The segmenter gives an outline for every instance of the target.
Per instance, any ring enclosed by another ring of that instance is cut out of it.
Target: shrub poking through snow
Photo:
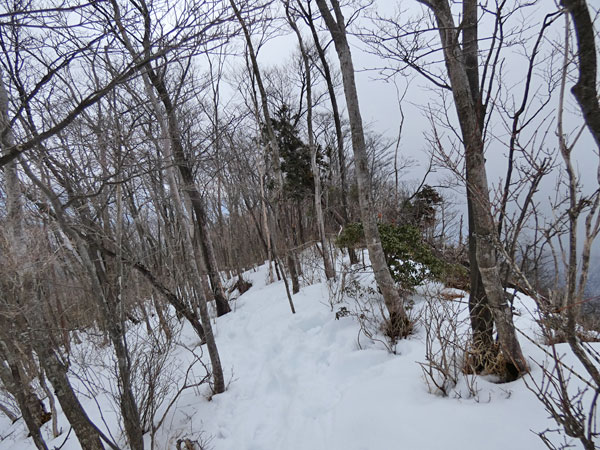
[[[236,290],[237,289],[240,295],[244,294],[246,292],[252,287],[252,283],[244,279],[242,275],[241,274],[235,284],[234,283],[228,291],[230,294]]]
[[[423,241],[420,230],[412,225],[398,225],[383,223],[379,223],[378,227],[387,264],[395,281],[405,290],[412,290],[428,279],[440,280],[446,271],[446,265],[433,255],[431,248]],[[336,244],[340,247],[365,247],[365,241],[362,223],[353,223],[346,226],[337,238]]]
[[[346,317],[351,317],[356,320],[359,326],[357,341],[359,348],[363,347],[361,340],[364,336],[369,341],[382,343],[390,353],[395,353],[397,344],[400,339],[412,334],[414,321],[412,317],[412,301],[406,301],[405,307],[409,316],[406,321],[401,321],[396,318],[390,317],[389,313],[385,307],[382,296],[378,291],[373,280],[369,280],[369,276],[355,271],[350,270],[345,275],[344,281],[340,285],[340,292],[330,290],[330,296],[335,293],[335,299],[329,298],[333,309],[337,305],[335,315],[336,321]]]
[[[421,322],[424,331],[425,353],[425,362],[419,362],[423,372],[423,377],[431,393],[446,397],[451,395],[457,397],[478,399],[479,390],[477,385],[475,373],[469,369],[467,360],[471,357],[472,350],[469,346],[469,336],[468,315],[464,314],[465,306],[460,298],[447,298],[439,287],[431,286],[422,292],[424,303],[421,312]],[[462,381],[461,388],[456,387]]]

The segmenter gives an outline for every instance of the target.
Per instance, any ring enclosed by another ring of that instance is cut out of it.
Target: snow
[[[470,397],[463,378],[449,397],[429,393],[419,362],[425,361],[423,327],[417,327],[413,336],[398,343],[394,355],[381,344],[361,337],[359,346],[357,342],[359,326],[353,317],[337,318],[329,303],[329,291],[325,282],[306,286],[294,298],[297,314],[291,314],[282,281],[266,285],[267,270],[264,265],[256,271],[245,274],[254,286],[235,301],[234,312],[214,321],[215,334],[228,385],[226,393],[210,397],[208,387],[185,390],[168,414],[156,437],[155,449],[174,449],[178,438],[209,442],[208,448],[216,450],[302,450],[442,449],[533,450],[546,448],[536,433],[555,426],[541,404],[526,387],[522,379],[511,383],[495,384],[484,377],[476,377],[477,395]],[[102,429],[111,432],[122,446],[125,441],[117,424],[116,406],[106,394],[98,393],[94,398],[83,398],[82,403],[92,418],[99,419],[101,409],[106,423],[96,422]],[[20,420],[13,425],[0,413],[0,449],[35,449]],[[531,314],[536,308],[530,298],[517,300],[517,326],[535,340],[535,323]],[[190,352],[179,345],[169,366],[174,388],[190,361]],[[43,427],[50,449],[62,445],[69,427],[62,415],[58,422],[64,433],[51,441],[49,423]],[[544,361],[543,350],[520,336],[524,353],[538,361]],[[184,324],[179,341],[190,348],[199,343],[190,326]],[[108,372],[111,365],[109,352],[83,343],[82,348],[108,359],[103,366]],[[75,435],[71,432],[63,450],[79,448]],[[542,370],[532,363],[532,376],[539,378]],[[417,297],[415,309],[422,307],[424,303]],[[164,414],[167,401],[158,409]],[[150,449],[150,438],[147,434],[146,445]]]

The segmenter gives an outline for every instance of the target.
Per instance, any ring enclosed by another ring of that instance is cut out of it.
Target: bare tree
[[[317,0],[318,7],[334,42],[338,56],[344,84],[344,89],[351,128],[359,202],[362,221],[370,259],[378,286],[381,291],[390,316],[391,329],[400,337],[409,329],[409,321],[404,308],[403,301],[396,288],[386,263],[377,226],[375,215],[372,210],[371,187],[371,182],[363,127],[354,75],[354,69],[346,32],[346,24],[339,2],[335,0],[331,0],[331,4],[335,18],[325,0]]]
[[[159,118],[163,134],[167,139],[168,147],[163,149],[166,153],[165,157],[172,158],[182,180],[183,190],[195,216],[195,229],[201,249],[201,258],[207,268],[217,306],[217,312],[220,316],[230,311],[221,282],[213,246],[208,232],[206,210],[202,196],[196,185],[190,163],[184,150],[177,108],[169,91],[163,74],[159,73],[157,69],[149,65],[145,69],[143,76],[147,85],[146,89],[155,113]],[[222,393],[225,389],[224,379],[216,342],[213,335],[205,299],[198,302],[206,341],[213,368],[214,393]],[[111,1],[116,26],[115,35],[120,38],[126,50],[135,58],[137,53],[123,20],[120,7],[116,1]],[[141,18],[144,30],[141,53],[146,55],[151,54],[152,49],[150,40],[152,27],[151,12],[146,1],[136,5],[137,12]],[[184,241],[189,251],[194,252],[194,247],[184,231]],[[194,263],[197,282],[201,280],[200,271]],[[215,27],[218,21],[203,24],[208,29]],[[183,219],[183,204],[178,204],[179,217]],[[197,296],[202,292],[202,288],[195,290]],[[175,204],[180,202],[176,195]]]
[[[296,3],[303,17],[310,29],[313,40],[322,68],[322,74],[326,83],[332,110],[335,130],[336,140],[337,160],[339,168],[341,193],[342,213],[343,222],[346,224],[350,222],[350,218],[348,202],[348,183],[347,166],[344,144],[344,137],[341,116],[339,109],[331,67],[327,59],[325,50],[322,45],[316,28],[310,1],[304,6],[302,1],[298,0]],[[354,249],[348,248],[350,263],[353,264],[358,261]]]
[[[268,145],[271,153],[270,157],[272,174],[275,180],[275,188],[270,200],[272,207],[272,220],[276,225],[269,228],[271,232],[275,232],[277,226],[282,227],[280,219],[282,215],[283,203],[283,178],[280,160],[280,151],[273,126],[271,114],[269,109],[267,93],[263,81],[262,73],[260,69],[248,26],[241,12],[234,1],[229,0],[235,15],[242,29],[246,42],[249,65],[259,92],[255,107],[257,115],[259,110],[262,112]],[[295,251],[286,251],[288,268],[292,281],[294,294],[299,292],[299,284]],[[295,309],[285,276],[283,276],[291,311],[295,314]],[[276,233],[271,241],[272,250],[276,259],[278,252],[275,245],[278,240]],[[282,232],[288,242],[292,242],[288,226],[283,226]]]
[[[303,62],[306,80],[307,125],[308,141],[311,157],[311,165],[313,174],[314,186],[315,208],[319,235],[321,242],[326,279],[335,279],[335,271],[329,250],[325,232],[325,227],[322,207],[321,202],[321,177],[317,161],[317,147],[314,141],[313,124],[313,107],[311,66],[309,56],[295,18],[291,9],[288,1],[285,5],[288,22],[296,35],[299,45],[301,56]]]
[[[565,287],[557,286],[551,292],[550,305],[546,308],[544,322],[552,324],[551,337],[553,367],[543,369],[544,377],[541,383],[532,382],[531,387],[547,410],[568,436],[578,439],[586,450],[596,449],[599,435],[597,425],[598,396],[600,391],[600,356],[597,350],[584,339],[579,320],[580,304],[587,302],[584,296],[590,268],[590,257],[592,245],[600,233],[600,172],[591,193],[585,195],[581,180],[576,170],[572,152],[582,130],[569,142],[563,115],[568,68],[570,61],[570,24],[571,20],[577,39],[577,81],[571,90],[580,108],[585,125],[591,134],[596,146],[600,152],[600,107],[597,88],[597,73],[598,67],[596,41],[597,31],[591,19],[588,5],[585,0],[563,0],[560,4],[564,7],[565,23],[564,58],[562,68],[558,115],[558,140],[566,179],[567,191],[565,200],[566,245],[559,239],[560,254],[555,250],[554,258],[563,260],[565,279]],[[566,341],[584,369],[577,372],[565,366],[555,346],[557,339]],[[569,386],[573,375],[584,381],[587,386],[575,393]],[[543,431],[540,436],[549,448],[555,448]],[[583,220],[583,229],[581,235],[579,223]]]
[[[88,417],[77,398],[67,376],[67,365],[62,362],[48,337],[50,326],[44,318],[45,309],[42,300],[44,288],[38,280],[34,269],[24,269],[15,280],[3,282],[3,302],[7,308],[3,313],[2,322],[5,329],[12,329],[15,324],[9,325],[12,310],[23,332],[30,336],[27,343],[35,350],[40,364],[50,380],[63,410],[73,427],[82,448],[93,450],[103,449],[99,432]],[[39,249],[26,249],[27,241],[24,232],[24,223],[21,188],[17,173],[15,161],[11,161],[4,167],[8,200],[8,221],[10,233],[11,248],[5,245],[1,252],[5,263],[13,259],[15,265],[23,264],[25,255],[39,255]],[[46,448],[41,436],[39,429],[44,411],[43,406],[29,385],[15,369],[14,365],[19,363],[15,360],[11,374],[5,373],[4,366],[1,377],[3,382],[16,398],[35,444],[40,448]],[[0,72],[0,113],[1,117],[2,149],[7,149],[14,145],[14,137],[11,124],[8,119],[8,95]],[[10,361],[16,357],[16,345],[11,349],[4,340],[1,353],[11,367]],[[16,305],[28,305],[31,310],[21,316],[22,311],[13,310]],[[36,268],[36,264],[28,263],[23,266]],[[30,241],[36,242],[35,238],[30,236]],[[28,302],[23,299],[33,299]]]
[[[476,28],[477,2],[467,1],[463,3],[464,20],[463,45],[459,44],[460,28],[455,25],[449,3],[445,0],[419,1],[431,10],[435,16],[440,36],[445,61],[462,135],[465,155],[467,193],[469,199],[469,216],[473,226],[470,230],[470,244],[472,253],[474,247],[476,266],[470,270],[478,269],[483,287],[497,328],[501,349],[505,353],[509,366],[513,365],[512,377],[528,371],[527,364],[521,350],[513,323],[511,310],[504,296],[495,244],[497,240],[489,194],[483,150],[483,116],[479,86],[477,55],[477,32]]]

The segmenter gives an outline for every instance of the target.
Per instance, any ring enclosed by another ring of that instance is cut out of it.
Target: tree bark
[[[29,386],[21,378],[18,368],[13,364],[7,361],[8,366],[5,365],[4,361],[0,361],[0,380],[9,393],[13,396],[16,401],[26,426],[34,443],[39,450],[48,450],[45,442],[41,434],[40,428],[42,424],[40,418],[43,412],[39,398],[28,388]],[[4,360],[6,355],[2,355],[3,352],[0,348],[0,353]]]
[[[302,11],[311,31],[319,59],[323,68],[323,74],[326,84],[331,104],[335,130],[336,134],[337,156],[340,176],[343,224],[349,224],[350,218],[348,203],[348,190],[346,160],[344,148],[343,134],[339,109],[331,72],[330,66],[316,30],[309,1],[307,11],[303,6],[301,0],[296,0]],[[347,247],[350,263],[355,264],[359,261],[355,250],[351,247]]]
[[[256,84],[259,90],[260,98],[260,106],[262,110],[269,145],[272,153],[271,158],[272,172],[275,179],[275,190],[272,196],[272,202],[273,224],[270,228],[274,235],[274,230],[279,230],[287,242],[292,242],[292,238],[290,234],[290,227],[281,227],[280,217],[283,207],[283,178],[280,161],[280,150],[273,127],[269,110],[266,91],[262,79],[261,73],[252,41],[246,22],[242,16],[241,13],[234,0],[228,0],[242,29],[248,49],[248,55],[250,58],[252,72],[255,76]],[[293,293],[299,292],[298,274],[295,265],[296,258],[292,249],[286,254],[286,259],[288,263],[293,285]],[[274,258],[277,261],[279,252],[277,240],[272,236],[271,246]],[[292,313],[295,313],[295,308],[293,304],[293,300],[291,296],[282,269],[282,273],[286,287],[286,291]],[[277,273],[277,262],[275,268]]]
[[[0,358],[0,378],[7,389],[16,400],[26,425],[35,444],[40,449],[47,449],[40,431],[42,413],[41,402],[27,381],[22,380],[17,360],[12,360],[11,355],[5,354],[3,359],[7,361],[8,367],[4,367],[4,363]],[[20,185],[17,172],[16,159],[9,161],[2,167],[5,181],[7,217],[8,232],[18,255],[23,254],[23,212],[21,200]],[[8,92],[4,83],[2,70],[0,68],[0,156],[7,154],[10,148],[15,147],[15,140],[8,116],[9,106]],[[0,347],[0,356],[5,352]],[[11,352],[13,348],[7,348],[6,352]],[[4,345],[11,345],[7,341]]]
[[[475,255],[482,282],[496,325],[500,346],[507,359],[508,377],[517,377],[529,369],[520,347],[512,319],[512,313],[509,305],[505,298],[500,276],[495,246],[497,239],[491,209],[483,149],[483,138],[481,130],[481,121],[477,113],[476,99],[473,98],[464,52],[458,44],[458,30],[455,26],[449,4],[447,0],[424,1],[418,0],[428,6],[435,15],[440,35],[446,65],[465,148],[466,174],[467,191],[472,196],[471,209],[476,248]]]
[[[312,95],[312,80],[308,55],[305,48],[301,34],[289,10],[289,4],[286,4],[286,11],[289,23],[297,37],[304,66],[306,81],[307,123],[308,141],[311,157],[311,165],[314,183],[315,208],[318,231],[322,247],[323,258],[325,275],[327,280],[335,279],[335,272],[326,237],[325,230],[323,212],[321,202],[321,182],[319,170],[317,163],[317,148],[314,141],[312,116],[313,112]],[[301,224],[301,216],[299,219]]]
[[[473,204],[474,200],[473,191],[467,188],[468,224],[468,234],[470,277],[469,309],[471,325],[473,334],[473,344],[475,356],[474,369],[479,372],[484,370],[493,356],[493,318],[483,284],[477,261],[477,241],[474,221]],[[465,62],[465,68],[479,126],[480,133],[483,133],[484,117],[479,82],[477,9],[477,0],[464,0],[463,5],[463,51]]]
[[[163,80],[150,68],[147,72],[148,80],[157,91],[167,113],[167,134],[170,146],[169,150],[173,152],[173,157],[183,179],[185,191],[196,215],[196,225],[199,239],[203,245],[202,250],[203,257],[202,261],[206,263],[208,259],[206,251],[213,246],[203,238],[209,239],[205,229],[201,227],[204,214],[203,201],[195,186],[192,173],[184,154],[178,127],[175,121],[175,110]],[[192,284],[200,313],[202,335],[206,343],[212,367],[213,385],[212,389],[216,395],[225,391],[225,385],[223,372],[217,345],[213,332],[207,305],[208,298],[205,297],[204,292],[206,287],[199,267],[200,261],[193,256],[197,247],[193,245],[186,229],[183,233],[183,243],[191,262],[193,279]],[[230,311],[218,273],[215,274],[213,268],[213,275],[217,277],[212,285],[217,307],[217,315]],[[183,203],[177,194],[173,199],[181,222],[185,221]],[[161,114],[157,104],[153,101],[157,116]],[[209,252],[214,260],[214,252]],[[152,101],[153,94],[149,92]],[[209,268],[209,278],[211,272]]]
[[[317,0],[317,4],[334,42],[340,63],[351,129],[360,210],[368,252],[376,281],[384,299],[385,304],[390,316],[390,321],[397,334],[401,335],[405,333],[408,320],[404,307],[403,301],[398,292],[386,262],[376,221],[372,206],[371,181],[363,127],[355,81],[352,57],[346,36],[345,23],[338,0],[331,0],[336,19],[331,14],[325,0]]]
[[[42,366],[48,377],[64,413],[72,427],[83,450],[103,450],[104,446],[102,445],[100,436],[97,429],[90,420],[76,396],[68,379],[67,374],[67,369],[50,346],[46,336],[36,340],[34,345]]]
[[[577,40],[578,48],[579,77],[577,82],[571,89],[579,105],[584,117],[585,122],[595,141],[596,145],[600,150],[600,104],[598,100],[597,81],[597,53],[595,41],[596,35],[587,4],[586,0],[561,0],[561,4],[567,9],[572,18]]]

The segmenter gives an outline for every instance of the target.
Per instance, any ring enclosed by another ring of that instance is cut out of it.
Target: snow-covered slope
[[[215,330],[222,361],[229,384],[226,392],[209,400],[207,389],[185,391],[157,433],[155,449],[174,449],[178,439],[210,440],[209,448],[216,450],[330,450],[441,449],[532,450],[546,448],[534,432],[556,427],[542,406],[521,380],[506,384],[494,384],[482,378],[476,379],[479,392],[475,398],[453,395],[446,398],[429,393],[418,362],[424,361],[424,337],[422,328],[417,328],[415,335],[399,343],[396,354],[391,354],[380,344],[361,340],[362,350],[357,345],[358,325],[352,317],[336,318],[328,302],[328,289],[324,283],[305,287],[294,298],[297,314],[291,315],[282,282],[265,285],[266,273],[264,267],[247,274],[254,286],[236,301],[234,312],[216,320]],[[0,437],[10,436],[0,443],[0,450],[34,448],[19,422],[11,426],[3,417],[0,422]],[[533,323],[526,311],[534,306],[526,301],[516,306],[523,313],[517,320],[519,327],[531,334]],[[521,339],[525,353],[542,362],[543,353],[527,340]],[[190,327],[184,326],[181,339],[188,347],[197,342]],[[48,444],[58,446],[64,441],[68,426],[61,417],[65,433]],[[72,432],[64,449],[79,448]],[[107,425],[115,436],[120,432],[108,415]],[[92,400],[87,398],[83,404],[90,410],[97,409]],[[533,377],[539,377],[540,369],[532,363]]]

